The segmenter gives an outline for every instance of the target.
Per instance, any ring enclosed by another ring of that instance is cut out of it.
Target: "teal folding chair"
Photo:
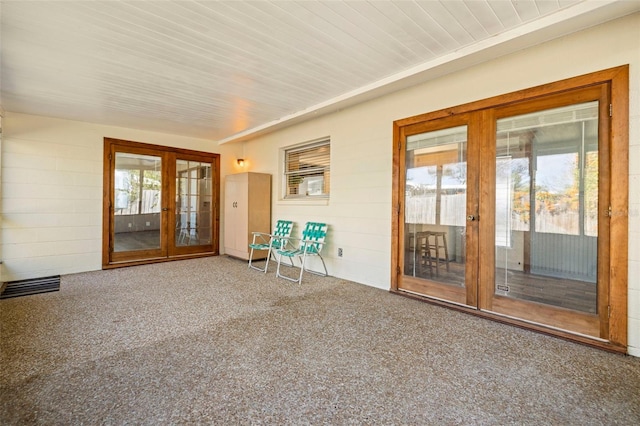
[[[282,240],[287,242],[282,248],[277,250],[278,265],[276,275],[279,277],[301,284],[302,277],[305,270],[316,275],[327,276],[328,274],[325,263],[321,255],[327,233],[328,225],[323,223],[307,222],[300,239],[288,238]],[[293,265],[293,258],[298,258],[300,261],[300,273],[298,278],[288,277],[280,273],[281,261],[283,257],[290,259]],[[325,272],[311,270],[305,266],[307,258],[316,256],[319,257]],[[299,241],[297,248],[291,241]]]
[[[257,232],[253,232],[253,239],[251,244],[249,244],[250,249],[249,267],[266,273],[268,268],[269,261],[274,253],[274,250],[282,248],[284,244],[284,238],[288,238],[290,236],[293,226],[293,221],[278,220],[272,234]],[[254,250],[268,251],[265,261],[264,269],[254,266],[252,262],[253,260]]]

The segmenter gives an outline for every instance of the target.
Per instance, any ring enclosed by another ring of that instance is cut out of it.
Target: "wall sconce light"
[[[237,161],[238,166],[243,167],[244,165],[244,159],[240,158],[238,158]]]

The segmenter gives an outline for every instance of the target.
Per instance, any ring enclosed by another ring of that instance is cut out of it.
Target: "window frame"
[[[331,140],[329,136],[282,148],[281,151],[281,200],[286,202],[305,201],[312,201],[316,200],[326,202],[330,197],[330,175],[331,153]],[[319,157],[326,162],[326,166],[320,166],[313,168],[308,168],[301,170],[289,170],[289,166],[291,162],[289,155],[302,152],[312,152],[315,148],[328,147],[328,152]],[[289,194],[289,179],[294,176],[301,177],[303,182],[305,176],[322,176],[323,180],[323,193],[314,195],[310,194]]]

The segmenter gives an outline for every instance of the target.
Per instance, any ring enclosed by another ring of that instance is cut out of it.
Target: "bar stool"
[[[446,271],[449,272],[449,260],[447,244],[446,239],[446,232],[427,231],[426,234],[426,248],[428,255],[431,259],[431,260],[435,260],[435,265],[436,275],[439,275],[439,270],[441,261],[440,254],[441,248],[444,252],[444,263],[446,267]],[[432,251],[436,255],[432,257],[431,255]]]
[[[414,258],[415,258],[414,262],[417,263],[417,269],[418,275],[424,277],[427,268],[428,268],[429,276],[432,277],[433,275],[433,263],[431,254],[429,246],[429,238],[430,232],[418,232],[416,235],[415,247],[417,248],[417,253],[415,253]],[[416,275],[415,266],[414,267],[414,276]]]

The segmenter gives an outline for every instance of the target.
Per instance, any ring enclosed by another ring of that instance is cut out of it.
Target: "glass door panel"
[[[404,247],[404,281],[410,290],[460,303],[466,303],[465,278],[466,244],[467,164],[467,126],[459,126],[407,136],[406,141],[405,170]]]
[[[504,300],[502,304],[494,302],[493,310],[527,317],[523,310],[529,310],[532,320],[549,324],[548,313],[536,312],[536,307],[551,307],[574,312],[596,315],[598,311],[598,160],[598,102],[594,101],[522,115],[504,118],[497,121],[496,159],[495,260],[495,280],[494,297]],[[534,302],[533,306],[505,303],[504,299],[522,302]],[[600,331],[593,329],[590,334],[596,334]],[[589,334],[586,327],[582,332]]]
[[[217,241],[216,230],[217,195],[214,183],[217,177],[216,163],[211,160],[211,156],[201,155],[176,154],[169,157],[175,172],[171,178],[170,191],[173,195],[169,219],[171,226],[168,237],[170,245],[168,254],[177,256],[211,252],[217,250],[213,247]]]
[[[114,252],[119,252],[160,249],[161,245],[161,236],[160,232],[161,218],[162,157],[119,152],[115,156],[114,191],[115,205],[113,210],[114,220],[114,241],[113,248]]]
[[[176,197],[175,214],[176,218],[175,227],[175,247],[210,245],[212,241],[213,194],[212,185],[212,163],[176,159]]]

